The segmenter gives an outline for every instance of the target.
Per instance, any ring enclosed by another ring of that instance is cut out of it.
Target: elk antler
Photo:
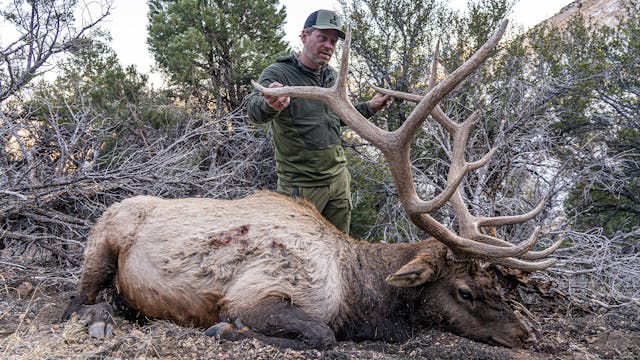
[[[476,217],[470,213],[460,194],[459,185],[467,173],[486,164],[495,152],[494,148],[480,160],[468,163],[464,157],[467,139],[472,127],[480,116],[478,110],[462,123],[457,123],[448,118],[438,105],[439,101],[481,65],[501,38],[507,26],[506,19],[495,34],[473,55],[461,66],[439,83],[435,85],[435,69],[438,64],[434,61],[429,92],[424,96],[408,94],[374,87],[379,92],[416,102],[416,106],[399,129],[392,132],[383,130],[371,123],[354,108],[347,96],[347,76],[351,39],[351,28],[347,30],[338,79],[332,88],[301,86],[289,86],[274,88],[266,88],[252,80],[255,88],[265,94],[276,96],[288,96],[319,100],[329,105],[352,130],[375,146],[382,152],[389,167],[403,207],[415,225],[426,231],[455,252],[471,255],[498,264],[529,271],[541,269],[551,266],[555,263],[555,259],[533,262],[525,260],[536,260],[546,257],[560,246],[560,241],[544,251],[530,252],[537,240],[541,228],[537,227],[529,239],[517,245],[480,232],[480,227],[509,225],[524,222],[536,216],[544,207],[544,200],[534,209],[524,215],[505,217]],[[453,136],[452,162],[445,187],[440,194],[429,200],[423,200],[418,196],[411,173],[410,152],[411,141],[429,114]],[[451,203],[459,223],[459,236],[429,215],[447,203]]]

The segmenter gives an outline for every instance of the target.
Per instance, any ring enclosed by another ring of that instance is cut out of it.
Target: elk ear
[[[430,281],[433,279],[435,273],[432,265],[427,263],[420,259],[415,259],[403,266],[393,274],[389,275],[386,279],[387,283],[396,287],[411,287],[420,285]]]

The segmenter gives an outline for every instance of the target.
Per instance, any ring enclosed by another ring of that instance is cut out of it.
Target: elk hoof
[[[227,322],[221,322],[208,328],[204,333],[207,336],[213,337],[217,339],[224,338],[223,334],[226,333],[231,332],[235,332],[233,325]]]
[[[113,316],[113,309],[111,305],[107,303],[100,303],[94,305],[83,307],[78,313],[83,322],[88,328],[88,332],[90,336],[99,339],[108,338],[113,336],[114,323]]]
[[[250,330],[237,319],[233,324],[228,322],[220,322],[208,328],[204,333],[206,336],[210,336],[218,339],[222,339],[234,341],[240,340],[246,338]]]
[[[111,324],[100,321],[95,323],[90,324],[88,328],[88,332],[90,336],[98,339],[109,338],[113,336],[113,327]]]

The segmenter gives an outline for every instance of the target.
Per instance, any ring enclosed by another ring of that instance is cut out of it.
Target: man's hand
[[[262,95],[270,107],[277,111],[281,111],[285,109],[289,105],[290,101],[290,97],[284,96],[279,97],[267,95],[263,93]],[[268,85],[269,88],[278,87],[284,86],[278,82],[274,82]]]
[[[385,95],[378,93],[376,93],[372,99],[368,101],[368,103],[372,110],[376,113],[384,108],[388,108],[393,101],[393,98],[389,95]]]

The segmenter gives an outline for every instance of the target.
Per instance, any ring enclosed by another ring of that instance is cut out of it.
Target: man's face
[[[305,65],[316,68],[327,64],[333,55],[338,39],[338,32],[335,30],[322,30],[316,29],[310,34],[303,30],[302,34],[303,50],[303,55],[311,64],[305,64]],[[309,66],[313,64],[314,66]]]

